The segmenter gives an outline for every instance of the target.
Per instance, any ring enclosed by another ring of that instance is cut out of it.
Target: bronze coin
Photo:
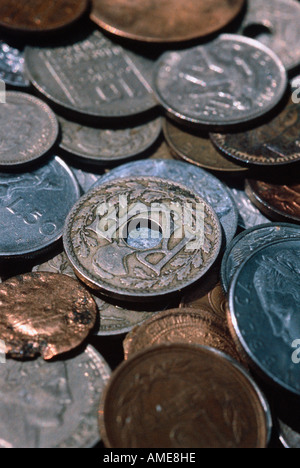
[[[190,163],[199,167],[213,171],[231,173],[247,172],[248,168],[228,159],[215,149],[209,137],[201,136],[200,131],[195,132],[191,130],[183,129],[179,125],[168,120],[165,120],[163,127],[164,134],[167,142],[173,153],[178,157]]]
[[[273,183],[255,180],[246,180],[246,192],[251,201],[265,214],[269,217],[275,220],[287,220],[291,222],[300,223],[300,183],[286,183],[288,184]]]
[[[1,284],[0,291],[1,314],[0,321],[0,339],[5,342],[7,355],[13,358],[31,358],[41,355],[47,361],[55,356],[71,350],[80,345],[85,339],[95,324],[97,311],[96,305],[90,294],[75,280],[67,276],[48,273],[29,273],[8,280]]]
[[[74,22],[80,18],[87,9],[88,0],[22,0],[0,0],[0,27],[6,28],[14,31],[27,32],[47,32],[60,29]]]
[[[300,161],[300,105],[290,100],[282,112],[269,122],[261,126],[251,130],[237,133],[219,134],[211,134],[211,138],[215,145],[228,156],[240,162],[254,165],[267,166],[283,165]]]
[[[123,364],[115,371],[105,392],[100,407],[100,428],[105,445],[110,448],[260,448],[266,447],[270,435],[271,419],[268,404],[258,388],[247,373],[236,363],[221,352],[205,347],[183,344],[154,347],[135,355]]]
[[[183,2],[179,0],[113,0],[94,0],[91,19],[103,28],[116,35],[136,40],[148,42],[174,42],[185,41],[205,36],[219,30],[231,22],[241,11],[245,0],[187,0]]]
[[[225,320],[221,320],[214,314],[213,310],[203,306],[195,309],[176,309],[156,314],[141,325],[135,328],[127,336],[123,344],[126,360],[135,353],[156,345],[178,343],[184,343],[197,344],[212,347],[229,355],[239,361],[239,355],[231,338],[227,329]]]

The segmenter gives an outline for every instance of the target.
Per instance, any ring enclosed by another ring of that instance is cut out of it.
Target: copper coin
[[[116,35],[136,40],[151,42],[173,42],[186,41],[213,33],[230,23],[240,12],[244,4],[244,0],[187,0],[183,2],[179,0],[113,0],[94,0],[91,19],[103,28]]]
[[[247,172],[248,168],[241,165],[223,156],[215,148],[209,138],[201,135],[198,130],[194,132],[191,130],[184,129],[175,123],[165,119],[163,129],[166,140],[172,151],[175,155],[184,160],[199,167],[214,171],[232,173]]]
[[[285,184],[275,183],[253,180],[246,180],[246,192],[251,201],[267,216],[275,220],[286,220],[297,223],[300,223],[300,184],[295,182]]]
[[[213,310],[203,306],[196,309],[177,309],[171,310],[157,314],[138,327],[134,328],[124,341],[125,359],[142,350],[156,345],[178,343],[184,343],[197,344],[211,347],[219,350],[229,355],[239,361],[239,355],[226,327],[226,321],[221,320],[214,314]]]
[[[204,347],[184,344],[178,344],[155,347],[137,354],[123,364],[115,371],[105,392],[100,408],[100,427],[105,445],[110,448],[260,448],[266,447],[270,435],[271,419],[268,404],[258,388],[247,373],[236,363],[221,352]]]
[[[263,125],[252,130],[237,133],[219,134],[211,134],[212,141],[226,155],[240,162],[256,165],[267,166],[283,165],[300,161],[300,106],[290,99],[283,111],[271,121]]]
[[[24,1],[16,0],[0,0],[0,26],[14,31],[27,32],[47,32],[59,29],[68,25],[79,19],[87,9],[88,0],[28,0]]]
[[[96,305],[90,294],[75,280],[67,276],[48,273],[31,273],[15,277],[1,284],[0,291],[1,314],[0,321],[0,338],[5,342],[7,355],[13,358],[32,358],[40,355],[47,361],[55,356],[71,350],[80,345],[85,339],[95,324],[97,311]]]

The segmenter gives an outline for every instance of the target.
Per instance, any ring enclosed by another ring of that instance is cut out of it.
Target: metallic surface
[[[100,397],[109,379],[111,371],[104,359],[92,346],[88,346],[85,351],[75,357],[64,360],[58,360],[51,362],[46,362],[41,359],[23,362],[8,360],[5,365],[1,365],[0,382],[0,448],[92,448],[99,440],[97,413]]]
[[[285,239],[300,238],[300,227],[291,224],[275,223],[277,224],[268,223],[247,230],[238,235],[227,248],[222,261],[221,273],[222,283],[225,291],[228,291],[231,282],[236,272],[243,262],[253,254],[257,250],[262,247],[274,242]]]
[[[271,218],[277,220],[285,220],[300,223],[300,183],[294,182],[285,184],[283,183],[272,183],[256,180],[246,180],[246,193],[254,204],[265,214]]]
[[[153,62],[114,43],[99,32],[95,31],[88,36],[70,45],[47,48],[29,47],[25,48],[25,60],[31,82],[48,99],[64,108],[82,115],[101,118],[108,117],[126,117],[138,114],[148,110],[156,106],[152,88],[152,80]]]
[[[60,148],[74,155],[84,159],[91,160],[96,163],[103,164],[116,163],[116,162],[132,158],[144,152],[152,146],[158,138],[162,128],[161,119],[152,120],[145,124],[128,128],[115,130],[111,129],[89,127],[77,124],[59,117],[59,121],[62,129],[62,140],[60,143]]]
[[[26,0],[26,8],[23,1],[15,0],[0,0],[0,27],[8,29],[14,32],[48,32],[57,30],[70,24],[79,19],[87,9],[88,0],[54,0]]]
[[[250,377],[237,363],[218,351],[198,346],[178,344],[152,348],[136,355],[118,368],[114,374],[104,394],[100,408],[100,428],[106,446],[110,448],[202,448],[265,447],[268,440],[271,422],[268,404]]]
[[[130,358],[133,354],[141,351],[147,348],[163,344],[184,343],[197,344],[212,347],[229,355],[239,362],[239,355],[231,338],[225,322],[221,320],[215,315],[213,310],[202,306],[196,309],[175,309],[160,313],[149,319],[141,325],[133,329],[127,336],[123,344],[126,359]]]
[[[66,217],[79,196],[79,187],[73,174],[64,162],[59,157],[53,157],[44,165],[30,172],[14,173],[0,173],[0,212],[1,226],[0,249],[0,258],[18,256],[35,253],[49,246],[61,238]]]
[[[0,41],[0,78],[8,85],[21,88],[28,88],[30,84],[25,71],[24,66],[24,55],[23,50],[20,50],[1,40]]]
[[[300,18],[300,6],[298,1],[290,0],[250,0],[248,3],[248,10],[240,28],[240,33],[251,33],[251,28],[261,26],[262,30],[260,34],[255,37],[275,52],[282,61],[286,68],[290,70],[300,65],[300,32],[299,28]]]
[[[208,170],[230,173],[244,173],[248,171],[248,169],[223,156],[216,150],[208,137],[200,136],[199,131],[197,133],[187,129],[181,128],[176,124],[167,119],[166,120],[163,127],[165,137],[170,147],[176,155],[187,162]]]
[[[251,228],[258,225],[270,222],[270,220],[265,216],[254,206],[249,198],[246,193],[242,190],[238,188],[231,188],[231,193],[233,197],[237,207],[239,214],[238,220],[238,224],[242,229],[246,229]]]
[[[230,192],[221,181],[209,173],[201,169],[186,163],[179,161],[151,160],[143,160],[126,164],[118,167],[112,170],[96,182],[95,187],[96,187],[113,180],[119,178],[129,177],[135,175],[158,177],[169,179],[174,182],[177,182],[193,190],[210,204],[217,214],[224,231],[227,244],[231,241],[236,233],[238,220],[238,214],[235,202]]]
[[[166,52],[160,59],[156,67],[154,77],[154,85],[158,100],[168,113],[174,118],[202,125],[209,125],[213,127],[225,127],[257,119],[272,110],[281,100],[287,88],[287,76],[283,65],[274,53],[259,42],[242,36],[225,34],[208,43],[182,51]]]
[[[287,240],[271,244],[255,252],[240,268],[236,274],[230,288],[230,310],[229,319],[233,337],[248,357],[249,362],[262,372],[265,377],[275,384],[295,394],[300,396],[300,366],[293,363],[292,356],[294,350],[292,346],[294,340],[299,339],[300,333],[299,304],[300,264],[300,240]]]
[[[236,17],[244,5],[244,0],[186,0],[184,4],[179,0],[116,0],[112,3],[108,0],[94,0],[91,19],[111,33],[131,39],[152,42],[179,42],[208,35],[224,27]]]
[[[36,97],[23,93],[12,91],[6,92],[6,103],[1,103],[0,132],[0,166],[11,167],[34,161],[43,156],[52,148],[56,141],[58,136],[58,123],[55,115],[48,105]]]
[[[280,440],[284,447],[284,448],[291,449],[299,449],[300,447],[300,433],[295,431],[290,427],[281,421],[279,421],[280,435]]]
[[[41,355],[45,360],[49,360],[58,355],[69,351],[79,346],[86,338],[95,325],[97,312],[96,304],[88,291],[78,282],[67,276],[48,273],[30,273],[10,279],[1,284],[0,291],[1,314],[0,321],[0,337],[5,343],[7,356],[17,359],[32,358]]]
[[[109,296],[121,298],[122,300],[156,298],[173,293],[191,284],[201,278],[215,262],[220,251],[222,238],[221,229],[217,216],[211,207],[193,191],[172,181],[151,177],[133,177],[120,179],[102,185],[92,190],[79,200],[69,215],[66,223],[64,235],[64,246],[68,257],[79,277],[90,286]],[[182,229],[181,233],[176,229],[177,238],[172,227],[168,238],[165,222],[161,222],[162,238],[152,247],[146,246],[142,248],[131,247],[122,234],[124,228],[137,217],[135,212],[134,217],[129,211],[125,227],[122,223],[122,219],[117,222],[117,235],[109,240],[103,231],[96,229],[105,218],[108,209],[102,214],[99,208],[103,204],[115,206],[121,196],[126,197],[128,206],[142,204],[144,211],[138,215],[143,219],[143,213],[152,221],[151,207],[154,203],[161,207],[179,204],[180,208],[189,204],[191,211],[191,219],[194,224],[196,215],[196,204],[202,205],[204,209],[204,244],[192,250],[191,238],[186,231],[187,225],[185,219],[176,221]]]
[[[287,105],[282,112],[269,122],[252,130],[238,133],[218,134],[212,134],[210,135],[214,144],[228,156],[238,161],[254,165],[267,166],[284,165],[300,161],[300,106],[290,99]]]

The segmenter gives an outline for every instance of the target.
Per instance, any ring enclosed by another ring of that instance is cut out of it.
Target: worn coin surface
[[[70,45],[45,48],[29,47],[25,48],[25,59],[30,79],[34,86],[51,101],[67,109],[82,115],[101,118],[110,117],[126,117],[138,114],[148,110],[156,106],[152,88],[152,80],[153,62],[114,43],[98,31],[94,31],[89,36],[82,38]]]
[[[152,42],[179,42],[189,40],[210,34],[222,28],[233,20],[241,10],[245,0],[212,0],[208,2],[204,0],[188,0],[183,4],[181,0],[116,0],[113,4],[108,0],[94,0],[91,19],[111,33],[131,39]]]
[[[0,78],[8,85],[17,87],[22,88],[27,88],[30,84],[25,72],[24,67],[24,55],[23,51],[12,46],[0,39]]]
[[[219,172],[233,173],[248,172],[247,168],[225,157],[218,151],[217,151],[208,137],[201,136],[197,130],[197,132],[179,127],[176,123],[172,122],[168,119],[166,119],[163,128],[165,137],[172,151],[179,157],[187,162],[206,169]]]
[[[88,0],[26,0],[26,5],[21,0],[0,0],[0,26],[16,32],[48,32],[57,30],[70,24],[79,19],[87,9]]]
[[[129,177],[133,175],[137,175],[159,177],[172,180],[186,186],[190,189],[193,189],[197,194],[205,199],[212,207],[218,216],[224,231],[227,243],[231,241],[236,233],[238,220],[238,214],[235,202],[230,192],[221,181],[209,173],[199,168],[180,161],[150,160],[137,161],[120,166],[114,169],[97,181],[95,186],[99,186],[115,179],[120,178]]]
[[[6,92],[6,103],[2,103],[0,109],[0,166],[15,166],[34,161],[43,156],[52,148],[58,137],[58,123],[55,115],[46,103],[35,97],[28,94],[12,91]]]
[[[88,192],[74,207],[67,219],[64,235],[64,246],[68,257],[79,277],[91,287],[100,291],[107,295],[125,300],[152,298],[157,298],[176,292],[198,280],[212,267],[220,252],[222,236],[220,224],[217,216],[209,204],[194,192],[180,184],[167,180],[152,177],[132,176],[131,178],[119,179],[103,184]],[[150,230],[151,236],[144,244],[143,233]],[[181,215],[186,208],[188,213]]]
[[[251,179],[246,181],[246,193],[254,204],[265,214],[271,218],[276,220],[277,219],[300,223],[300,184],[296,182],[289,183],[288,180],[286,184],[282,183],[260,181]]]
[[[300,18],[300,6],[298,1],[288,0],[250,0],[248,4],[247,12],[240,28],[240,33],[251,35],[255,34],[256,38],[275,52],[282,61],[286,68],[290,70],[296,67],[300,64],[300,32],[299,28]]]
[[[282,421],[279,421],[280,439],[281,442],[284,447],[284,448],[291,449],[299,449],[300,447],[300,433],[294,430]]]
[[[153,316],[157,311],[147,311],[130,309],[128,304],[126,308],[124,304],[114,303],[107,302],[107,299],[93,292],[92,296],[97,306],[100,317],[100,323],[96,323],[93,333],[99,336],[104,336],[121,335],[129,332],[136,326],[141,324],[146,320]],[[77,279],[73,269],[65,253],[62,253],[45,263],[37,266],[32,269],[36,272],[41,272],[45,271],[53,273],[57,273],[67,275],[73,278]]]
[[[85,351],[70,359],[47,362],[40,358],[36,360],[24,362],[20,361],[8,360],[5,365],[1,365],[0,382],[0,411],[1,415],[0,430],[0,448],[91,448],[99,442],[99,433],[97,417],[99,402],[102,393],[110,377],[111,372],[104,359],[92,346],[88,346]]]
[[[271,244],[255,252],[240,268],[236,274],[230,288],[230,312],[228,316],[233,336],[248,357],[249,361],[274,383],[291,392],[300,395],[300,366],[294,363],[292,357],[294,350],[293,345],[294,341],[299,339],[300,333],[299,305],[300,265],[300,240],[287,240]]]
[[[64,162],[59,157],[53,157],[44,165],[30,172],[14,173],[0,173],[0,212],[1,226],[0,249],[0,258],[8,258],[33,254],[53,244],[61,238],[66,216],[79,197],[79,187],[73,174]]]
[[[30,273],[15,277],[2,283],[0,289],[1,316],[0,321],[0,337],[5,342],[7,356],[18,359],[32,358],[40,355],[47,360],[78,347],[86,338],[95,325],[97,312],[97,307],[91,295],[80,283],[65,275],[60,275],[49,273]]]
[[[222,284],[226,292],[229,290],[230,283],[241,264],[257,250],[261,247],[276,241],[291,238],[300,238],[300,227],[290,224],[278,223],[276,224],[268,223],[246,230],[237,236],[228,247],[223,257],[221,271]]]
[[[233,197],[237,207],[239,214],[238,220],[238,224],[242,229],[246,229],[251,228],[258,225],[270,222],[270,220],[265,216],[254,206],[244,190],[237,188],[231,188],[231,193]]]
[[[104,164],[108,164],[132,158],[144,152],[152,146],[158,138],[162,129],[161,118],[150,121],[145,124],[117,130],[84,126],[64,119],[59,117],[62,133],[62,139],[60,143],[60,148],[80,158],[91,160],[95,163]]]
[[[292,97],[285,108],[281,113],[268,123],[251,130],[238,133],[214,134],[210,135],[215,145],[228,156],[241,162],[256,165],[267,166],[284,165],[300,161],[300,108],[299,104],[293,103]]]
[[[76,179],[79,185],[80,189],[83,195],[85,193],[92,188],[95,184],[103,175],[103,171],[91,172],[90,172],[85,169],[79,169],[78,167],[74,167],[70,165],[70,168],[75,176]]]
[[[154,84],[157,97],[161,104],[173,118],[213,127],[226,127],[253,120],[265,114],[274,108],[281,100],[287,88],[287,77],[285,69],[282,63],[272,51],[259,42],[242,36],[224,34],[209,43],[181,51],[166,52],[159,61],[155,70]]]
[[[100,428],[106,446],[112,448],[202,448],[265,447],[268,441],[271,423],[268,404],[256,385],[239,365],[221,352],[204,347],[184,344],[174,344],[155,347],[137,354],[121,365],[113,375],[103,397],[100,409]]]
[[[156,345],[178,343],[184,343],[197,344],[212,347],[229,355],[238,361],[240,360],[239,356],[228,330],[225,321],[221,320],[214,314],[213,310],[206,307],[202,306],[196,309],[175,309],[160,313],[149,319],[141,325],[133,329],[127,336],[124,342],[125,359],[129,358],[135,353]]]

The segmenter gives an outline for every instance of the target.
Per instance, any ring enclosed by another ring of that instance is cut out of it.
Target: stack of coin
[[[299,446],[299,426],[291,416],[300,410],[300,322],[298,316],[300,276],[300,80],[296,73],[300,63],[299,31],[300,3],[294,0],[192,0],[182,1],[132,0],[42,0],[0,0],[0,411],[0,447],[56,447],[169,448]],[[110,367],[117,368],[110,379]],[[275,417],[272,423],[269,404]],[[274,440],[269,440],[273,425]]]

